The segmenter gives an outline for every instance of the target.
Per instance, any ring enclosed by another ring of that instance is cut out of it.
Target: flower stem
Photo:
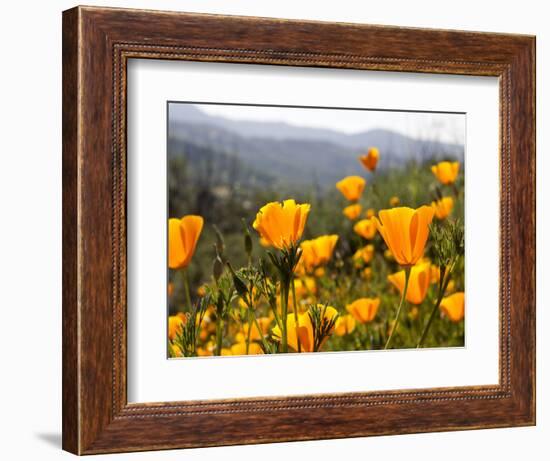
[[[457,197],[458,199],[459,193],[458,189],[455,183],[453,183],[452,186],[453,191],[456,198]]]
[[[297,305],[296,295],[295,288],[295,281],[293,276],[291,281],[292,287],[293,302],[294,316],[295,321],[296,337],[298,350],[299,354],[301,351],[301,343],[299,335],[299,323]]]
[[[248,306],[247,312],[248,316],[248,330],[246,340],[246,355],[250,354],[249,353],[250,340],[251,336],[252,326],[251,316],[253,315],[251,311],[251,306]]]
[[[378,201],[380,201],[380,195],[378,189],[376,185],[376,183],[372,182],[372,190],[373,194]],[[373,172],[373,176],[374,178],[374,174]]]
[[[284,353],[288,352],[287,333],[287,318],[288,294],[289,288],[287,283],[281,283],[281,300],[282,316],[281,314],[282,320],[282,327],[281,331],[282,335],[281,341],[282,351]]]
[[[190,313],[192,310],[192,306],[190,294],[189,282],[187,268],[184,268],[182,272],[183,272],[184,289],[186,300],[187,306]]]
[[[408,288],[409,279],[411,268],[405,268],[405,283],[402,295],[400,302],[394,322],[389,336],[383,349],[388,349],[390,344],[398,325],[400,315],[404,302]]]
[[[280,327],[282,332],[282,323],[279,315],[277,311],[277,307],[275,302],[274,305],[271,305],[271,309],[272,309],[277,326],[279,326],[279,329]]]
[[[222,343],[223,323],[223,319],[219,318],[216,325],[216,348],[215,353],[216,357],[221,355]]]
[[[453,264],[446,274],[444,268],[443,271],[442,277],[440,277],[441,282],[440,283],[438,296],[436,302],[433,307],[428,320],[424,328],[420,339],[417,344],[417,348],[421,348],[426,338],[437,311],[440,305],[446,291],[451,278],[450,277],[454,264]]]
[[[260,326],[256,317],[253,312],[252,316],[253,320],[253,321],[260,335],[262,343],[264,346],[266,352],[266,354],[269,349],[269,347],[263,334],[263,332]]]

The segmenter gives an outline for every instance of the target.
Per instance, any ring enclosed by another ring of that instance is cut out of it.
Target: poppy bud
[[[222,275],[224,270],[224,266],[223,262],[220,257],[218,253],[214,259],[213,266],[213,276],[216,282],[217,282]]]
[[[248,257],[250,258],[252,253],[253,245],[251,236],[248,227],[246,223],[243,218],[242,222],[243,226],[244,238],[244,243],[245,251]]]

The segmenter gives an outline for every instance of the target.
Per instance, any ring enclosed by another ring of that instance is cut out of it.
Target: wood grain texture
[[[85,7],[78,7],[63,14],[63,449],[80,454],[315,439],[527,425],[535,423],[535,38],[526,36],[329,23]],[[500,81],[501,249],[500,297],[500,381],[498,385],[440,389],[209,401],[127,404],[126,391],[126,62],[131,58],[164,59],[457,74],[498,76]]]
[[[78,372],[79,368],[78,355],[78,239],[77,235],[78,211],[77,191],[78,185],[78,148],[77,144],[78,132],[78,10],[71,10],[63,16],[62,75],[62,100],[63,108],[62,131],[62,220],[62,276],[63,280],[62,307],[63,336],[62,341],[62,394],[63,408],[62,435],[64,448],[74,453],[79,451],[79,414],[78,409],[79,389]]]

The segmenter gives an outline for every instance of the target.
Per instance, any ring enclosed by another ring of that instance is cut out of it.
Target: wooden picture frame
[[[76,7],[63,14],[63,448],[75,454],[85,454],[255,443],[531,425],[535,424],[535,38],[530,36],[331,23],[87,7]],[[285,397],[129,404],[126,397],[126,195],[126,62],[132,58],[207,61],[468,75],[497,76],[500,83],[500,306],[499,385]]]

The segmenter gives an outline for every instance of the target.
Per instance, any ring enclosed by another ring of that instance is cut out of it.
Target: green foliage
[[[200,327],[210,300],[208,296],[199,300],[192,308],[191,312],[187,314],[185,323],[178,329],[174,343],[182,352],[185,357],[197,356],[197,346]],[[169,342],[169,350],[170,356],[175,356],[174,350],[171,344]]]
[[[255,187],[251,183],[243,188],[233,174],[224,175],[205,165],[204,172],[198,174],[180,157],[170,160],[169,179],[169,216],[200,213],[205,219],[205,225],[188,272],[190,277],[191,295],[195,304],[200,299],[196,289],[206,285],[206,296],[214,311],[217,330],[198,340],[199,347],[206,348],[210,342],[215,343],[215,353],[219,354],[234,343],[236,335],[243,332],[243,327],[272,315],[272,321],[263,341],[255,340],[265,352],[280,352],[280,344],[271,337],[271,328],[281,326],[280,286],[290,282],[286,278],[299,261],[300,253],[298,248],[287,254],[261,246],[258,234],[250,227],[258,210],[267,202],[292,198],[301,203],[311,203],[311,210],[302,240],[325,234],[337,234],[339,239],[332,258],[321,275],[315,277],[316,290],[298,296],[298,306],[303,312],[311,305],[310,318],[314,325],[316,350],[322,344],[322,351],[339,351],[384,348],[401,295],[388,281],[387,276],[402,269],[394,261],[383,255],[387,247],[379,235],[368,242],[353,232],[353,223],[344,217],[342,210],[348,203],[333,184],[297,187],[287,184],[265,182]],[[402,169],[393,169],[371,175],[358,168],[355,172],[367,176],[367,185],[360,203],[364,210],[389,208],[389,198],[397,196],[403,206],[416,207],[430,203],[441,196],[452,195],[455,203],[451,219],[433,223],[426,253],[436,266],[450,268],[440,273],[440,281],[430,285],[427,296],[420,306],[404,304],[399,327],[392,341],[392,348],[415,347],[433,312],[444,284],[452,282],[454,291],[464,291],[464,183],[462,174],[454,187],[441,186],[430,171],[430,163],[419,164],[412,162]],[[330,334],[316,304],[333,306],[341,316],[347,315],[346,306],[360,297],[380,297],[380,307],[374,321],[367,324],[357,324],[353,334],[342,336]],[[423,345],[427,347],[464,346],[464,323],[454,324],[437,311]],[[169,278],[175,289],[170,299],[170,313],[180,312],[185,304],[181,271],[170,271]],[[368,243],[374,246],[374,258],[368,263],[353,263],[352,255]],[[363,272],[368,267],[373,274],[367,278]],[[210,181],[206,174],[209,170],[212,174]]]
[[[433,256],[433,260],[438,267],[445,267],[450,265],[456,256],[464,253],[464,227],[460,224],[459,220],[451,220],[447,219],[441,223],[435,223],[430,226],[430,232],[432,244],[431,248]]]
[[[311,305],[308,311],[308,315],[311,321],[313,328],[313,336],[314,342],[313,351],[317,352],[320,350],[323,343],[331,335],[339,315],[329,318],[328,319],[325,315],[328,305],[326,304],[320,308],[318,305]]]

